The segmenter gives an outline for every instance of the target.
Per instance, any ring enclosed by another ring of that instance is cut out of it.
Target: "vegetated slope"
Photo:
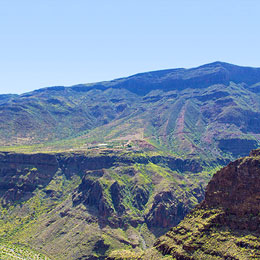
[[[207,259],[238,259],[236,260],[260,259],[260,218],[259,214],[260,210],[260,150],[256,150],[251,152],[250,156],[243,158],[231,163],[216,173],[206,188],[205,200],[175,228],[162,237],[155,243],[155,247],[164,254],[168,254],[178,259],[192,259],[196,260]]]
[[[18,97],[18,95],[14,94],[3,94],[1,95],[0,96],[0,104],[2,104],[7,102],[13,99]]]
[[[152,245],[157,237],[166,232],[172,225],[176,225],[199,202],[203,199],[204,192],[203,188],[210,172],[204,173],[201,162],[193,159],[184,160],[172,157],[166,157],[154,152],[147,153],[130,150],[126,151],[102,149],[104,150],[93,150],[83,153],[50,153],[34,154],[0,153],[0,244],[28,246],[52,259],[104,259],[112,250],[133,248],[142,250]]]
[[[3,260],[13,260],[17,259],[22,260],[50,260],[48,257],[40,253],[36,252],[30,248],[15,244],[1,244],[0,242],[0,259]]]
[[[81,149],[93,148],[98,145],[107,145],[113,147],[124,147],[124,145],[147,146],[180,156],[190,158],[198,157],[205,159],[226,158],[233,159],[247,154],[250,150],[259,147],[260,119],[260,69],[235,66],[227,63],[216,62],[192,69],[181,69],[158,71],[139,74],[126,78],[105,82],[67,87],[55,87],[42,89],[17,96],[6,97],[5,102],[0,101],[0,139],[1,149],[27,151]]]

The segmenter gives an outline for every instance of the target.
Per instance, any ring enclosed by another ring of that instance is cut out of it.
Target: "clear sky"
[[[76,84],[107,80],[147,71],[181,67],[192,67],[219,60],[236,64],[260,67],[260,0],[254,0],[124,0],[0,0],[0,93],[21,93],[47,86],[62,85],[66,86]]]

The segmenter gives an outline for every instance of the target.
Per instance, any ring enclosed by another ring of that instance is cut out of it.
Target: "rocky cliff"
[[[145,248],[152,245],[156,237],[162,234],[172,226],[178,224],[191,209],[203,198],[206,179],[203,170],[204,165],[198,160],[184,160],[177,158],[163,156],[155,153],[151,154],[128,151],[103,149],[86,152],[70,153],[57,153],[25,154],[0,152],[0,242],[26,244],[54,259],[104,259],[108,252],[115,249],[134,248]]]
[[[12,204],[18,201],[20,202],[28,200],[33,194],[36,188],[46,186],[52,179],[54,175],[58,169],[58,163],[56,158],[54,155],[44,154],[35,154],[29,155],[25,154],[5,153],[0,153],[0,189],[1,203],[5,206],[9,204]]]
[[[196,259],[232,259],[236,260],[245,259],[260,259],[260,215],[260,150],[255,150],[250,153],[250,156],[239,159],[217,172],[207,186],[204,201],[194,210],[177,226],[163,236],[155,243],[155,247],[165,255],[170,255],[177,259],[183,260]]]

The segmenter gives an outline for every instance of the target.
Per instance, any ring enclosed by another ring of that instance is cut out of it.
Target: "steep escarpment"
[[[0,242],[7,244],[17,243],[28,246],[55,259],[104,259],[110,251],[117,249],[136,248],[145,248],[152,245],[156,237],[162,234],[172,226],[178,224],[195,205],[202,200],[204,193],[204,186],[208,177],[205,177],[205,165],[197,160],[184,160],[177,158],[164,156],[154,153],[150,153],[103,149],[86,152],[63,153],[21,154],[4,152],[0,154]]]
[[[29,199],[37,188],[46,186],[51,180],[57,171],[58,169],[58,163],[56,158],[54,155],[44,154],[36,154],[30,155],[24,154],[4,153],[0,153],[0,191],[1,201],[2,205],[6,205],[11,204],[17,202],[21,202]]]
[[[155,243],[155,247],[164,254],[169,255],[181,260],[192,259],[260,259],[260,219],[259,215],[260,209],[260,151],[256,150],[251,152],[249,157],[244,157],[233,162],[216,173],[206,188],[205,198],[201,204],[194,210],[177,226],[163,236]]]

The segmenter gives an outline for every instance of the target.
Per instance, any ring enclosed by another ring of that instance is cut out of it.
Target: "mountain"
[[[105,259],[109,252],[118,249],[137,248],[141,249],[151,246],[157,237],[165,233],[173,225],[177,225],[191,209],[203,199],[205,185],[208,173],[203,172],[199,162],[191,159],[181,159],[142,152],[125,152],[113,150],[93,150],[86,152],[47,153],[29,154],[0,152],[0,257],[2,252],[1,245],[7,252],[21,250],[27,252],[29,248],[52,259]]]
[[[260,215],[259,217],[260,205],[259,199],[260,197],[260,150],[253,150],[248,157],[241,158],[230,163],[215,174],[207,186],[204,200],[193,210],[189,213],[181,223],[172,229],[156,241],[153,248],[140,253],[128,250],[111,252],[109,259],[111,260],[118,259],[163,259],[164,254],[165,259],[194,260],[211,260],[230,259],[239,260],[260,259]]]
[[[170,254],[178,259],[260,259],[260,241],[259,237],[260,231],[260,216],[259,218],[260,204],[259,200],[260,196],[260,171],[259,167],[260,163],[260,151],[256,150],[251,152],[250,156],[243,158],[231,163],[226,167],[216,173],[206,188],[205,200],[190,214],[180,224],[158,240],[155,244],[156,248],[166,254]]]
[[[166,258],[171,259],[173,250],[163,251],[176,246],[171,240],[164,242],[164,236],[156,242],[156,247],[151,247],[157,239],[172,227],[177,225],[195,206],[203,200],[205,187],[214,173],[232,160],[248,154],[250,150],[258,147],[260,138],[260,69],[243,67],[220,62],[216,62],[191,69],[180,69],[149,72],[107,82],[77,85],[70,87],[54,87],[41,89],[20,95],[0,95],[0,257],[36,257],[45,259],[77,259],[92,260],[109,258],[116,259],[117,250],[125,250],[124,255],[131,255],[141,252],[146,259],[164,259],[161,253],[167,253]],[[214,191],[208,200],[209,193],[207,189],[206,200],[196,212],[210,212],[204,216],[207,223],[220,214],[226,218],[226,210],[220,211],[217,202],[214,198],[216,190],[210,185]],[[184,235],[191,236],[197,230],[195,223]],[[216,187],[230,183],[225,173],[222,184],[220,178]],[[240,183],[243,192],[248,180],[241,176],[244,186]],[[258,161],[257,156],[251,156],[249,160]],[[243,169],[246,158],[239,161]],[[185,258],[194,256],[184,252]],[[216,201],[210,206],[205,202]],[[187,218],[179,225],[186,225]],[[235,211],[227,219],[234,217]],[[235,188],[241,187],[234,182]],[[245,212],[245,220],[249,216]],[[191,214],[192,219],[198,218]],[[227,234],[227,239],[233,235]]]
[[[191,69],[175,69],[143,73],[128,77],[105,82],[78,85],[70,87],[53,87],[41,89],[17,96],[0,97],[0,143],[2,151],[50,151],[83,150],[104,145],[113,148],[123,148],[128,145],[136,148],[165,151],[175,156],[190,158],[200,157],[204,160],[227,159],[231,160],[248,154],[250,150],[258,147],[260,127],[259,119],[260,111],[260,68],[241,67],[221,62],[216,62]]]

